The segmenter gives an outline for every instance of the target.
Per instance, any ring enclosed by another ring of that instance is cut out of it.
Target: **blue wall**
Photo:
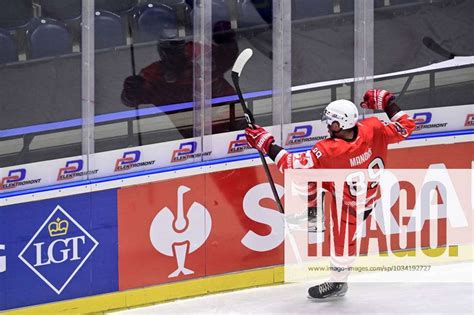
[[[117,201],[116,189],[105,191],[19,204],[0,208],[0,244],[5,245],[5,250],[0,251],[0,256],[6,256],[6,270],[0,273],[0,310],[8,309],[117,291],[118,287]]]

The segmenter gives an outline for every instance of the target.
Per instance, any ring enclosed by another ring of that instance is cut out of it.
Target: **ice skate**
[[[321,300],[331,300],[337,298],[343,297],[346,293],[348,289],[348,286],[346,282],[325,282],[325,283],[311,287],[308,291],[308,298],[312,299]]]

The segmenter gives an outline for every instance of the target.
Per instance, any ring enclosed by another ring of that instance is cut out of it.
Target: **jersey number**
[[[384,168],[383,160],[378,157],[371,161],[371,162],[368,166],[368,181],[366,180],[364,172],[360,171],[349,174],[346,178],[346,183],[348,184],[350,192],[352,196],[361,196],[366,194],[367,188],[368,183],[371,189],[375,188],[378,184],[379,179],[383,172]]]

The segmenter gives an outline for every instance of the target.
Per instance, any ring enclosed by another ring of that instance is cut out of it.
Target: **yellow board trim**
[[[161,285],[106,294],[29,307],[14,310],[5,312],[5,314],[20,314],[24,315],[51,314],[76,314],[99,313],[106,311],[131,308],[144,305],[158,303],[182,298],[206,295],[207,294],[240,289],[252,287],[283,283],[284,278],[283,274],[284,266],[273,267],[208,277],[173,283],[169,283]]]

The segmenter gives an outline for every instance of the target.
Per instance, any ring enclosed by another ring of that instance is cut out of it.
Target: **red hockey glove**
[[[379,89],[372,89],[367,91],[364,95],[364,101],[359,104],[363,108],[375,110],[384,110],[386,107],[395,97],[391,92],[385,90]]]
[[[126,78],[123,85],[123,89],[121,97],[123,103],[127,106],[131,107],[135,107],[141,104],[145,103],[145,80],[142,76],[137,75],[133,76],[130,76]]]
[[[264,154],[268,153],[271,145],[274,141],[274,137],[263,128],[259,126],[256,126],[256,129],[246,128],[245,133],[248,144],[252,147],[256,149]]]

